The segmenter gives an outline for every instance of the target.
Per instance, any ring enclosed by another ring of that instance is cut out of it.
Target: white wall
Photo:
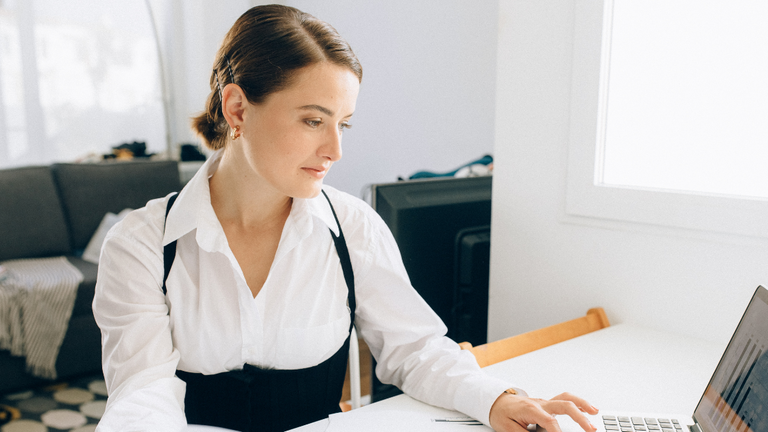
[[[392,182],[421,170],[446,172],[492,152],[494,135],[497,1],[470,2],[451,0],[407,1],[295,0],[282,2],[310,13],[332,24],[351,45],[363,65],[364,77],[351,130],[345,132],[342,162],[335,164],[325,182],[359,197],[365,184]],[[174,92],[174,142],[199,142],[189,130],[189,118],[203,109],[214,55],[226,31],[248,7],[262,2],[244,0],[221,2],[210,0],[175,0],[168,2],[153,1],[163,33],[163,42]]]
[[[394,0],[358,1],[350,0],[292,0],[283,3],[296,7],[330,23],[351,45],[363,66],[363,80],[352,129],[344,133],[343,160],[334,166],[326,179],[326,183],[358,196],[366,184],[396,181],[398,176],[407,177],[419,170],[445,172],[492,152],[494,133],[497,1],[468,2],[460,0],[432,0],[424,1]]]
[[[505,0],[499,2],[499,28],[496,107],[496,133],[490,306],[489,315],[489,339],[494,340],[582,315],[592,306],[604,306],[612,323],[627,322],[675,332],[725,344],[736,325],[751,294],[758,284],[768,284],[768,244],[765,240],[568,217],[565,213],[566,170],[570,104],[571,66],[580,59],[573,57],[574,2],[587,0],[549,0],[543,1]]]
[[[149,0],[157,25],[173,115],[171,121],[171,142],[176,146],[182,143],[200,143],[199,139],[193,134],[190,125],[191,118],[204,110],[205,102],[209,92],[209,81],[216,52],[227,31],[239,16],[252,5],[250,0],[228,0],[224,2],[213,0]]]

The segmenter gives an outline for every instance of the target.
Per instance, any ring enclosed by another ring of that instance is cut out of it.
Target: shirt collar
[[[163,241],[164,246],[178,239],[201,226],[208,226],[212,225],[221,227],[212,208],[210,195],[209,180],[218,167],[222,153],[221,149],[212,154],[180,192],[166,219],[165,230]],[[216,246],[209,239],[206,249],[212,249]]]
[[[318,196],[310,199],[294,199],[292,213],[295,211],[296,215],[303,213],[310,215],[317,218],[321,221],[337,236],[339,235],[339,228],[328,200],[325,197],[322,192]]]
[[[197,239],[199,246],[209,251],[225,246],[226,240],[219,222],[211,205],[209,179],[217,170],[223,150],[217,150],[209,158],[180,192],[166,219],[166,225],[163,241],[163,247],[198,228]],[[312,229],[313,217],[317,218],[337,236],[339,235],[339,228],[331,208],[325,196],[321,193],[316,197],[308,199],[294,199],[290,216],[296,225],[303,226],[308,230]]]

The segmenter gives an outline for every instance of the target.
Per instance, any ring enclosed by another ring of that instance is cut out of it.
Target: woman
[[[99,430],[176,430],[191,422],[244,430],[284,430],[327,417],[337,410],[345,373],[350,327],[354,322],[378,362],[376,372],[379,378],[428,403],[462,411],[501,431],[519,431],[532,422],[557,432],[553,414],[569,414],[590,432],[593,428],[579,411],[596,412],[587,402],[567,394],[549,402],[506,393],[511,384],[485,376],[470,355],[444,336],[445,326],[411,287],[392,236],[381,219],[364,202],[322,184],[330,166],[341,158],[341,138],[353,115],[363,70],[348,44],[329,25],[293,8],[273,5],[255,7],[241,16],[227,35],[215,59],[207,110],[193,121],[195,129],[214,153],[179,195],[150,201],[145,208],[132,212],[108,234],[102,253],[93,310],[103,337],[103,365],[110,397]]]

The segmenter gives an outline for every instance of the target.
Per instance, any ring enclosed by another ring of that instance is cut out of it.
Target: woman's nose
[[[342,133],[339,131],[330,131],[324,145],[320,148],[321,156],[329,159],[333,162],[340,160],[342,156],[342,150],[341,145]]]

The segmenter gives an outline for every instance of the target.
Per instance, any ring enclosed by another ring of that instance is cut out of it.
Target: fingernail
[[[597,427],[591,423],[590,424],[590,425],[593,430],[597,430]]]

